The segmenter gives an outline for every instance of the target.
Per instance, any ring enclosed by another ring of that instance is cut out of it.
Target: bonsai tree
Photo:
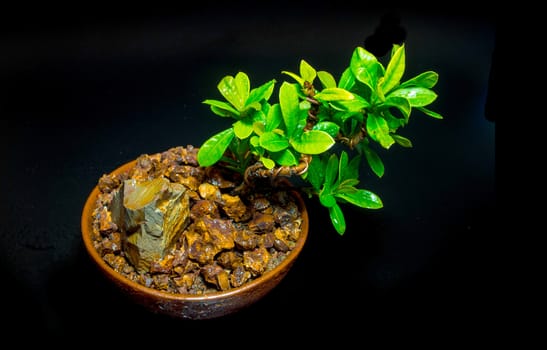
[[[397,132],[409,123],[411,112],[415,110],[433,118],[442,119],[442,115],[427,108],[438,96],[432,89],[438,81],[438,73],[427,71],[403,81],[405,69],[405,45],[394,44],[386,66],[363,47],[355,47],[348,66],[337,80],[333,74],[323,70],[317,70],[305,60],[300,61],[299,72],[282,71],[289,79],[278,85],[275,78],[252,89],[249,75],[240,71],[235,76],[227,75],[216,85],[224,100],[208,99],[203,101],[216,116],[235,119],[230,127],[211,136],[199,147],[198,160],[200,166],[222,165],[242,174],[244,180],[237,190],[244,191],[264,184],[264,179],[268,179],[271,186],[280,186],[279,177],[299,179],[298,186],[310,197],[316,197],[328,211],[335,230],[342,236],[347,228],[341,204],[348,204],[369,209],[383,208],[382,199],[372,191],[359,187],[359,170],[366,163],[379,178],[384,175],[384,165],[374,147],[389,149],[393,146],[412,147],[411,141]],[[278,101],[273,101],[274,91]]]
[[[93,219],[86,219],[87,247],[95,258],[103,260],[124,278],[104,270],[121,283],[130,280],[142,285],[182,296],[165,301],[159,294],[150,295],[153,306],[177,315],[192,311],[195,318],[223,310],[224,304],[237,308],[230,294],[223,295],[230,301],[210,309],[206,307],[218,299],[185,299],[185,294],[200,295],[240,287],[269,271],[275,271],[261,282],[269,289],[278,282],[300,250],[307,234],[307,225],[302,225],[301,215],[285,190],[299,189],[311,198],[316,198],[328,210],[334,229],[342,236],[347,229],[342,209],[346,204],[368,209],[381,209],[384,203],[376,193],[359,186],[359,172],[367,164],[378,177],[384,176],[384,165],[375,148],[412,147],[412,142],[398,131],[409,123],[411,112],[417,110],[423,114],[440,119],[441,115],[425,107],[438,98],[432,89],[438,81],[438,74],[430,70],[403,81],[405,69],[405,47],[394,45],[385,66],[372,54],[360,46],[355,48],[348,65],[337,80],[333,74],[316,69],[305,60],[300,60],[299,72],[281,71],[287,80],[279,83],[274,78],[253,88],[248,75],[241,71],[221,79],[217,86],[224,99],[207,99],[203,101],[216,116],[234,119],[229,127],[211,136],[199,147],[176,147],[161,153],[141,155],[130,168],[102,176],[98,185],[100,193],[93,201]],[[267,290],[261,283],[250,286],[258,289],[258,294],[242,289],[241,299],[246,303],[248,296],[259,297]]]

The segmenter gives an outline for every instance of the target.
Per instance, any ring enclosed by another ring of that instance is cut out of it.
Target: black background
[[[0,65],[0,117],[2,149],[0,227],[3,286],[9,325],[33,329],[38,338],[49,339],[71,335],[86,337],[104,332],[123,342],[132,335],[140,340],[167,339],[218,346],[237,345],[247,338],[267,334],[267,344],[283,343],[306,328],[306,337],[357,340],[378,329],[394,335],[408,329],[419,335],[446,332],[455,337],[482,332],[483,326],[497,311],[490,286],[500,267],[491,258],[493,232],[497,229],[496,198],[496,126],[499,122],[495,62],[497,43],[496,19],[492,14],[479,12],[327,5],[320,8],[276,1],[276,6],[211,3],[179,10],[152,11],[145,8],[117,11],[94,7],[17,9],[3,12]],[[215,86],[224,75],[246,71],[253,87],[273,78],[283,80],[282,70],[296,71],[302,58],[319,70],[326,70],[338,77],[349,62],[353,49],[359,45],[381,53],[385,44],[405,36],[407,64],[405,78],[427,70],[439,72],[438,98],[430,107],[446,117],[439,121],[414,111],[410,124],[399,132],[413,141],[412,149],[394,146],[388,151],[379,151],[387,170],[380,180],[367,169],[361,170],[362,186],[380,195],[385,207],[377,212],[345,208],[349,230],[340,237],[331,226],[326,210],[315,202],[308,202],[311,219],[310,236],[300,258],[282,283],[258,303],[233,315],[209,321],[186,321],[152,314],[127,300],[102,277],[87,257],[80,236],[80,216],[85,200],[101,175],[144,153],[155,153],[177,145],[198,145],[229,122],[212,115],[201,100],[220,97]]]

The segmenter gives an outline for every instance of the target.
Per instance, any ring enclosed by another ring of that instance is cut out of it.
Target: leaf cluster
[[[203,100],[217,116],[235,119],[230,127],[215,134],[204,142],[198,151],[198,161],[201,166],[211,166],[219,162],[230,168],[243,174],[250,166],[259,162],[260,166],[270,170],[297,167],[305,161],[304,171],[296,173],[309,186],[303,189],[311,196],[317,196],[321,204],[328,209],[333,226],[339,234],[344,234],[346,226],[341,204],[346,203],[369,209],[383,208],[383,204],[379,196],[366,189],[358,188],[361,164],[366,163],[379,178],[384,175],[384,165],[375,147],[388,149],[395,144],[405,147],[412,147],[411,140],[399,134],[400,129],[409,123],[411,112],[417,110],[430,117],[442,119],[442,115],[427,108],[438,96],[433,90],[438,80],[438,74],[433,71],[426,71],[402,82],[405,69],[405,44],[393,47],[386,67],[371,53],[362,47],[355,47],[348,66],[337,79],[327,71],[317,70],[304,60],[300,61],[299,72],[282,71],[291,81],[282,81],[277,92],[277,101],[271,102],[277,82],[275,78],[252,89],[248,74],[240,71],[235,76],[227,75],[216,85],[224,100],[210,99]]]

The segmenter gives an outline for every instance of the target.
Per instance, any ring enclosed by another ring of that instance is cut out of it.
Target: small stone
[[[146,272],[154,260],[161,259],[171,249],[188,222],[190,208],[189,198],[185,187],[181,184],[173,183],[163,177],[147,181],[138,181],[134,179],[125,180],[119,195],[114,197],[111,207],[113,217],[122,222],[118,225],[126,237],[124,248],[129,260],[139,272]]]

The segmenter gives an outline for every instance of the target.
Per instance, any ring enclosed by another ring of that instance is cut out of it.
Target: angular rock
[[[118,194],[113,197],[110,208],[114,222],[119,222],[118,226],[125,235],[124,249],[131,264],[140,272],[144,272],[148,270],[153,260],[160,259],[171,249],[189,221],[190,203],[188,193],[183,185],[170,182],[167,178],[160,177],[149,181],[138,181],[134,179],[125,180]]]

